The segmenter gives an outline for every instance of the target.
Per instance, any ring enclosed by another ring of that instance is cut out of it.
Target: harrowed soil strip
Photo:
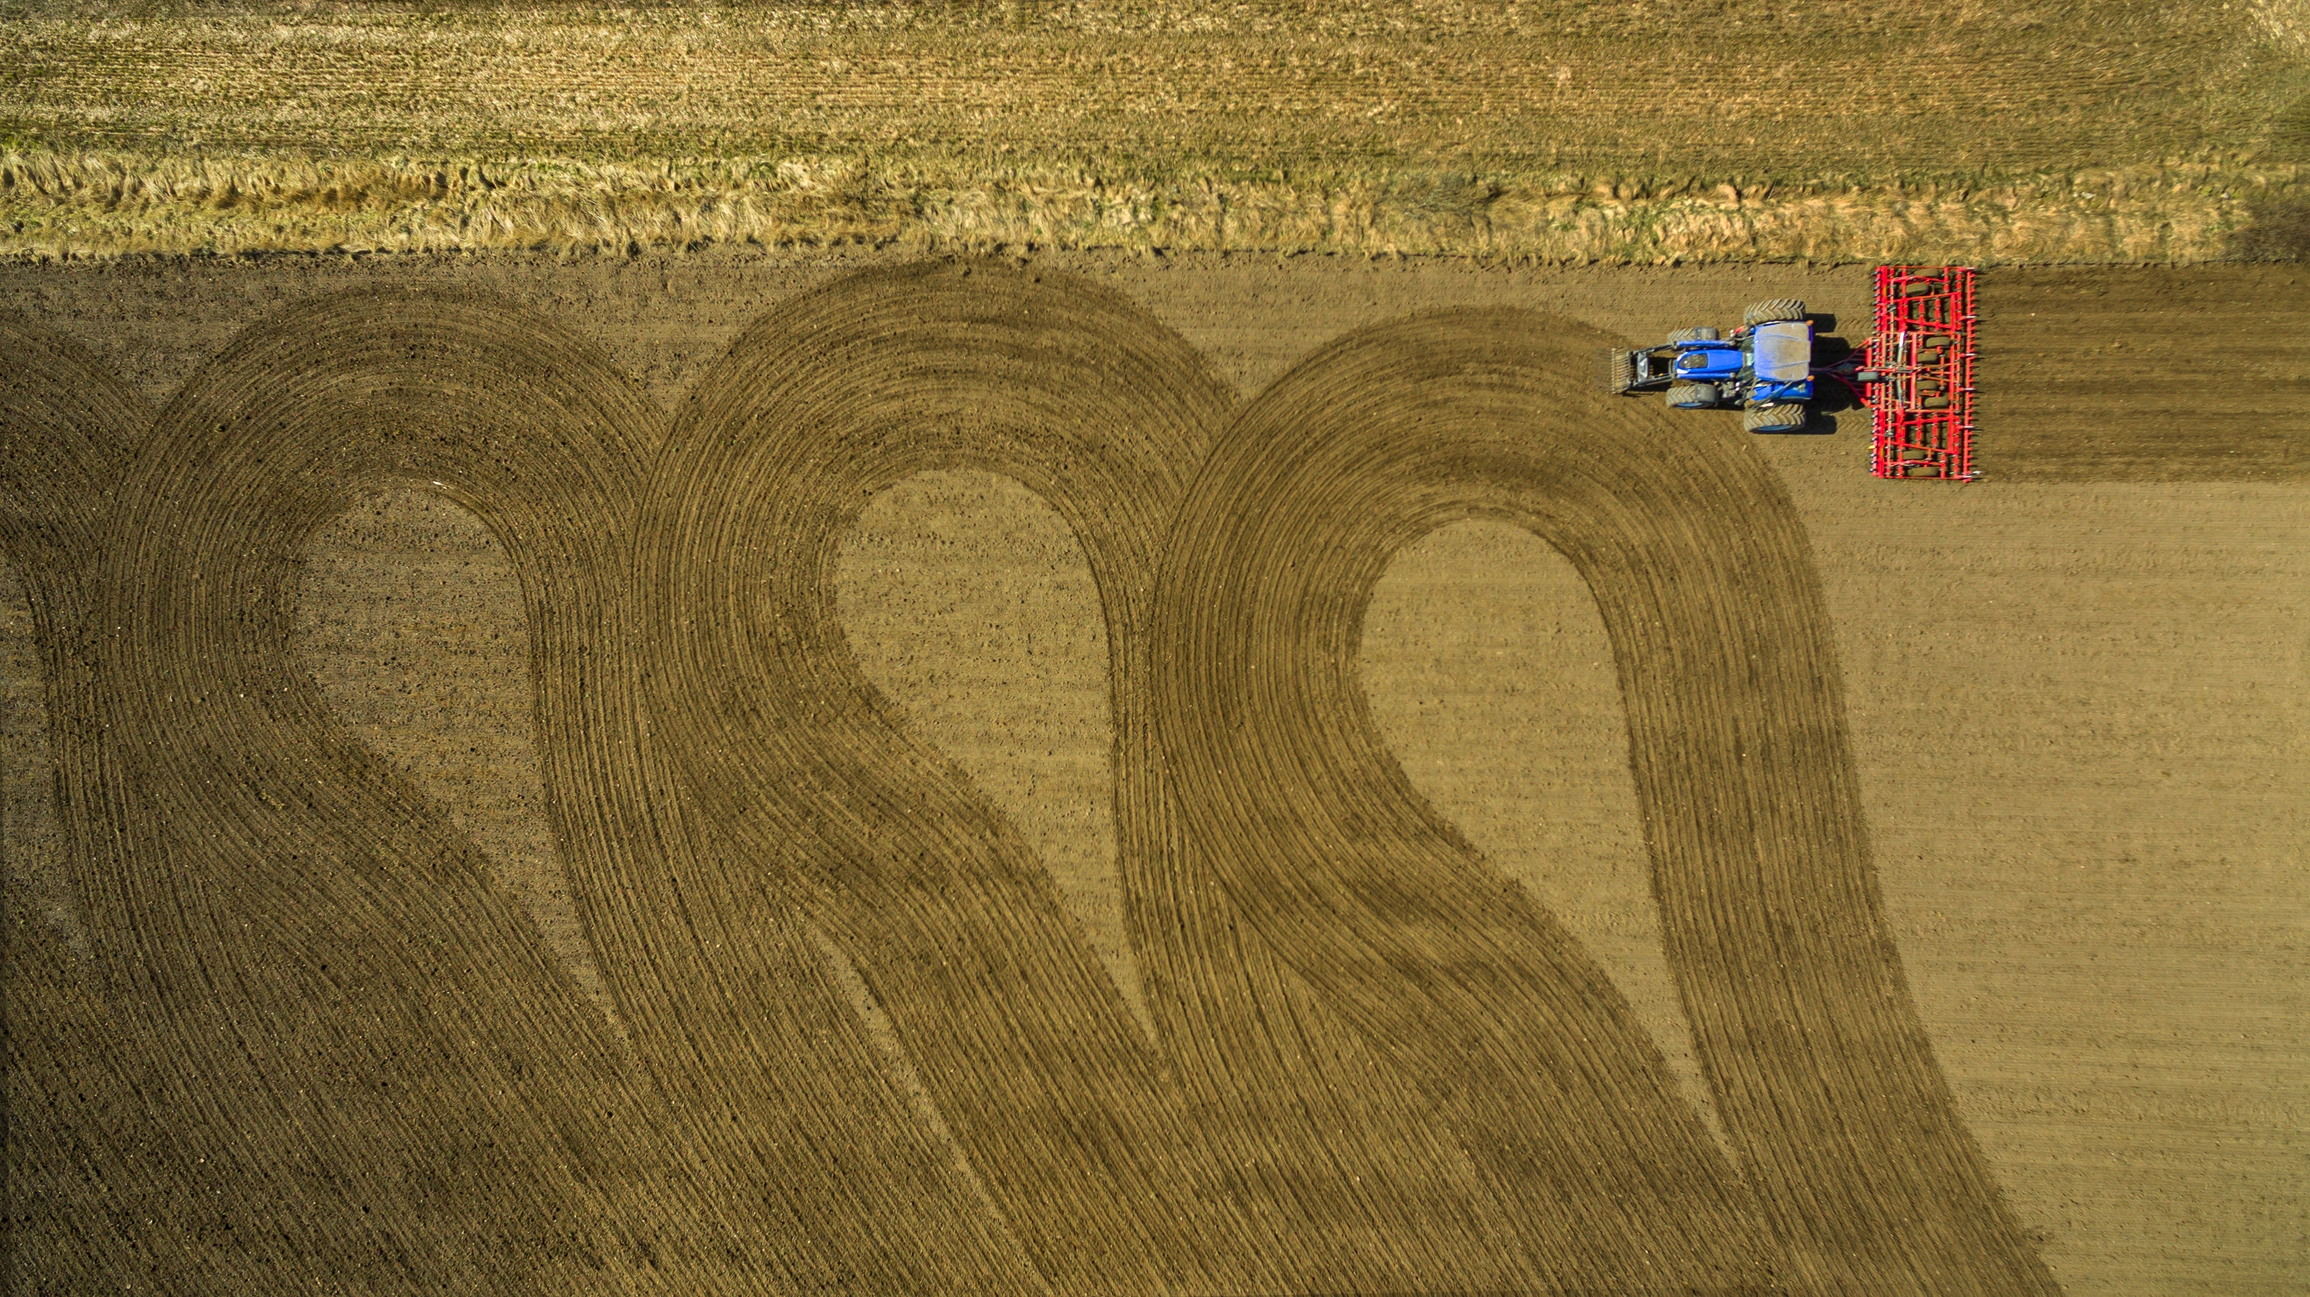
[[[1983,273],[1980,292],[1977,462],[1988,479],[2021,482],[2303,481],[2310,478],[2310,267],[2276,263],[2177,267],[2004,268]]]

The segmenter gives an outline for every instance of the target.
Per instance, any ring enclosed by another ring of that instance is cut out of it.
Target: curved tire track
[[[187,1170],[169,1149],[169,1121],[148,1102],[133,1034],[105,997],[94,967],[69,951],[7,870],[0,900],[0,987],[5,987],[6,1021],[0,1024],[0,1110],[7,1126],[0,1175],[7,1199],[0,1223],[0,1286],[13,1293],[42,1280],[80,1291],[122,1290],[153,1271],[183,1276],[196,1270],[186,1224],[171,1209],[187,1201]],[[102,798],[95,686],[98,638],[93,607],[113,483],[128,466],[153,413],[125,384],[75,342],[0,314],[0,546],[18,572],[32,612],[53,768],[48,774],[69,870],[83,880]],[[85,928],[85,895],[76,904]]]
[[[610,829],[601,806],[570,791],[601,786],[605,663],[594,645],[622,559],[617,542],[659,421],[647,401],[574,336],[526,311],[431,293],[347,294],[284,311],[207,363],[170,405],[120,489],[104,567],[102,717],[110,733],[109,845],[91,861],[95,945],[150,1026],[162,1093],[202,1165],[200,1190],[227,1224],[215,1247],[228,1273],[323,1285],[354,1273],[383,1288],[521,1291],[588,1287],[647,1244],[624,1234],[605,1197],[629,1158],[621,1137],[649,1120],[614,1040],[474,845],[394,769],[336,725],[291,648],[293,572],[309,535],[372,490],[434,489],[477,513],[501,540],[519,573],[532,632],[533,683],[556,838],[577,857]]]
[[[1043,287],[1027,274],[995,265],[931,265],[862,273],[786,303],[752,327],[699,383],[651,489],[638,564],[651,674],[652,758],[666,763],[652,800],[693,803],[714,841],[680,859],[678,885],[701,931],[740,933],[800,917],[824,928],[856,965],[1038,1275],[1062,1292],[1262,1288],[1266,1270],[1211,1184],[1144,1040],[1028,844],[951,761],[907,734],[900,710],[873,691],[851,655],[833,603],[836,543],[877,491],[928,468],[971,467],[1009,474],[1053,504],[1084,546],[1106,610],[1115,696],[1117,826],[1125,855],[1162,827],[1144,707],[1144,625],[1163,528],[1226,405],[1192,350],[1143,314],[1085,284]]]
[[[95,616],[104,537],[112,509],[112,487],[129,468],[154,414],[116,375],[69,340],[0,314],[0,546],[19,571],[33,616],[52,741],[58,816],[76,865],[85,854],[91,796],[98,783],[87,738],[93,731],[98,639]]]
[[[1753,448],[1715,425],[1675,425],[1580,390],[1578,361],[1606,340],[1567,322],[1521,312],[1458,312],[1368,329],[1325,346],[1245,408],[1182,511],[1158,618],[1158,713],[1164,749],[1214,881],[1293,968],[1418,1080],[1526,1224],[1533,1261],[1550,1284],[1582,1288],[1763,1286],[1776,1276],[1840,1290],[2050,1291],[1952,1108],[1878,909],[1824,612],[1803,531],[1782,488]],[[1437,526],[1478,515],[1515,520],[1559,547],[1595,590],[1616,651],[1668,956],[1741,1171],[1724,1164],[1610,982],[1552,918],[1494,870],[1420,799],[1377,737],[1355,671],[1362,613],[1390,554]]]
[[[697,386],[652,488],[639,565],[652,685],[654,804],[684,807],[722,842],[675,853],[708,871],[677,885],[701,933],[768,931],[788,906],[833,933],[882,1004],[998,1210],[1043,1276],[1062,1291],[1480,1287],[1527,1277],[1462,1152],[1432,1129],[1418,1100],[1252,941],[1215,893],[1180,886],[1178,814],[1152,742],[1148,621],[1166,528],[1232,399],[1190,347],[1139,309],[1087,283],[992,265],[929,265],[854,275],[789,303],[756,324]],[[873,495],[914,473],[958,466],[1006,473],[1053,505],[1084,548],[1107,618],[1119,876],[1161,1046],[1152,1057],[1022,836],[948,759],[909,735],[900,712],[866,683],[833,610],[835,546]],[[1362,1080],[1343,1088],[1336,1065],[1343,1057]],[[709,986],[708,977],[668,977],[668,986]]]

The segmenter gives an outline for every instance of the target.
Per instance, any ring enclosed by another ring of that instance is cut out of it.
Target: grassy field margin
[[[0,156],[0,250],[55,259],[130,253],[358,252],[506,248],[592,251],[735,243],[774,245],[857,243],[968,250],[1038,247],[1452,254],[1553,263],[1893,259],[1978,262],[2202,261],[2230,256],[2262,207],[2296,203],[2302,168],[2239,172],[2192,164],[2062,176],[1876,184],[1636,179],[1560,174],[1379,173],[1266,181],[1204,176],[1110,180],[1086,170],[936,170],[839,158],[685,159],[653,163],[459,159],[315,160],[286,156],[10,152]]]
[[[125,254],[820,245],[851,242],[961,250],[1038,247],[1448,254],[1547,262],[1947,259],[1975,262],[2175,262],[2299,255],[2310,242],[2310,3],[1949,2],[1923,22],[1897,7],[1842,0],[1667,0],[1523,4],[847,6],[134,5],[93,13],[0,3],[0,255],[64,258]]]

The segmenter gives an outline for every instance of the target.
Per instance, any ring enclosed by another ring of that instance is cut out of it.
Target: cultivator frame
[[[1873,475],[1880,478],[1928,478],[1969,481],[1977,476],[1973,455],[1976,346],[1975,269],[1967,267],[1879,266],[1875,272],[1875,316],[1864,365],[1879,378],[1871,387]]]

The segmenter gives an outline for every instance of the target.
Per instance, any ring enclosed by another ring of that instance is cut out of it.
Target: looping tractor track
[[[1527,1233],[1536,1270],[1553,1284],[1615,1292],[1644,1277],[1673,1288],[1763,1285],[1774,1275],[1852,1289],[1905,1273],[1976,1291],[2042,1291],[2051,1280],[2019,1241],[1935,1067],[1877,904],[1822,597],[1794,506],[1752,445],[1716,424],[1684,425],[1578,387],[1579,361],[1609,341],[1567,322],[1516,311],[1423,317],[1347,336],[1310,357],[1245,408],[1207,466],[1174,534],[1158,627],[1163,748],[1211,875],[1272,948],[1408,1074],[1468,1145]],[[1614,645],[1668,956],[1739,1170],[1719,1156],[1610,981],[1552,917],[1494,870],[1418,796],[1379,738],[1355,672],[1363,612],[1390,556],[1437,526],[1482,515],[1518,522],[1558,547],[1588,580]]]
[[[651,752],[681,779],[664,797],[696,805],[718,844],[674,865],[700,923],[740,932],[778,919],[745,908],[789,904],[842,946],[879,1002],[1035,1271],[1063,1292],[1164,1287],[1258,1291],[1269,1282],[1227,1201],[1213,1194],[1152,1053],[1025,840],[948,759],[908,735],[896,710],[865,682],[834,610],[837,541],[876,492],[922,470],[963,466],[1005,472],[1048,499],[1082,540],[1107,613],[1115,709],[1116,822],[1126,858],[1159,851],[1165,828],[1145,709],[1146,627],[1162,534],[1228,404],[1191,349],[1152,320],[1088,285],[1044,286],[1019,272],[962,265],[869,273],[786,304],[740,338],[681,414],[644,512],[638,571],[650,672]]]
[[[593,642],[621,567],[621,525],[659,425],[647,401],[574,335],[521,310],[423,293],[343,296],[289,311],[242,338],[198,373],[160,418],[117,495],[101,604],[107,663],[100,688],[115,835],[88,860],[94,946],[148,1015],[168,1100],[197,1149],[198,1183],[228,1202],[296,1204],[240,1240],[277,1274],[322,1280],[355,1269],[408,1285],[450,1278],[490,1289],[559,1288],[555,1269],[591,1269],[608,1232],[601,1174],[617,1140],[599,1116],[648,1117],[613,1039],[476,848],[398,772],[335,724],[290,645],[294,575],[309,536],[372,491],[411,486],[442,492],[473,510],[505,545],[521,578],[533,644],[532,679],[557,841],[583,859],[611,829],[586,791],[600,788],[606,663]]]
[[[544,1291],[1009,1292],[2048,1290],[1941,1082],[1878,908],[1820,594],[1803,533],[1779,481],[1740,436],[1577,389],[1597,336],[1557,318],[1497,312],[1423,317],[1341,338],[1241,407],[1182,339],[1124,300],[1079,279],[960,262],[868,271],[783,302],[743,334],[670,420],[587,342],[524,309],[438,293],[351,293],[286,310],[212,359],[157,418],[70,347],[0,324],[0,535],[37,611],[63,813],[92,953],[85,990],[61,952],[12,940],[10,976],[60,1027],[52,1042],[10,1030],[11,1124],[73,1153],[51,1203],[116,1195],[108,1225],[23,1224],[52,1272],[104,1284],[152,1273],[185,1290]],[[1391,554],[1442,524],[1477,515],[1515,520],[1562,549],[1594,589],[1615,647],[1668,955],[1731,1148],[1708,1135],[1618,991],[1568,932],[1425,805],[1375,732],[1354,670],[1364,606]],[[1154,1030],[1142,1033],[1021,831],[865,679],[835,611],[837,545],[876,493],[926,469],[1003,472],[1050,501],[1087,553],[1107,622],[1119,873]],[[379,490],[438,492],[487,524],[519,575],[553,840],[624,1035],[605,1023],[451,816],[335,720],[290,645],[299,554],[316,530]],[[914,1115],[824,947],[857,970],[950,1134]]]

